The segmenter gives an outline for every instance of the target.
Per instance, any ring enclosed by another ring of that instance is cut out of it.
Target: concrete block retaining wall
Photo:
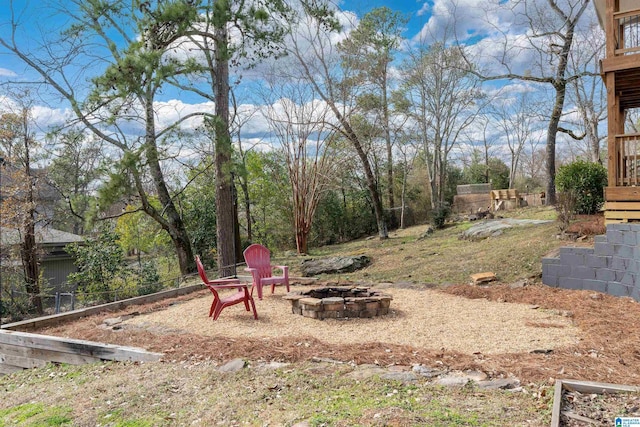
[[[617,296],[626,296],[640,302],[640,224],[609,224],[605,235],[596,236],[593,248],[581,247],[561,247],[559,257],[542,259],[542,280],[544,284],[565,289],[590,290],[601,292]]]

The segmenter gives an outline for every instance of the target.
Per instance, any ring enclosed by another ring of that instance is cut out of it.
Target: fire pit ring
[[[370,291],[368,287],[359,287],[328,287],[303,291],[290,292],[282,298],[291,301],[292,313],[316,319],[339,318],[370,318],[388,314],[392,296],[378,291]]]

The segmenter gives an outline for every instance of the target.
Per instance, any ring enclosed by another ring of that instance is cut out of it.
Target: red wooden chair
[[[240,279],[224,279],[208,280],[206,273],[198,255],[195,259],[200,277],[209,290],[213,293],[214,297],[209,313],[209,317],[213,316],[213,320],[217,320],[222,310],[226,307],[243,302],[247,311],[250,311],[249,302],[254,315],[254,319],[258,320],[258,317],[253,298],[246,283],[240,283]],[[237,289],[237,293],[221,298],[217,291],[224,289]]]
[[[252,290],[257,287],[258,297],[261,301],[263,293],[261,287],[271,285],[271,292],[274,293],[276,284],[284,284],[289,293],[289,285],[288,266],[272,266],[270,262],[270,253],[267,248],[259,244],[252,244],[244,250],[244,258],[248,268],[244,270],[251,272],[253,280]],[[274,267],[283,271],[281,276],[273,276],[273,271]]]

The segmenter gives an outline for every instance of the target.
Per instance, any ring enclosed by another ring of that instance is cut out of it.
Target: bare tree
[[[606,90],[599,72],[599,61],[604,55],[605,37],[598,23],[594,20],[589,26],[587,31],[580,32],[575,39],[575,49],[572,49],[570,57],[570,75],[585,75],[581,78],[571,80],[572,93],[569,94],[578,114],[579,120],[576,126],[583,130],[582,135],[585,142],[584,146],[587,158],[593,162],[602,163],[601,153],[601,143],[606,140],[606,136],[601,136],[599,130],[600,123],[606,119],[607,112],[606,97]]]
[[[319,0],[320,6],[306,9],[307,14],[290,29],[291,36],[287,43],[287,50],[291,58],[299,65],[299,69],[306,82],[329,107],[334,117],[333,125],[353,146],[361,163],[375,214],[380,239],[389,238],[379,188],[365,145],[352,122],[355,112],[355,102],[358,96],[345,81],[353,70],[346,69],[340,66],[341,60],[334,43],[334,37],[340,28],[339,22],[330,14],[325,2]]]
[[[433,209],[444,200],[449,155],[465,131],[473,122],[482,107],[478,102],[482,98],[479,88],[480,81],[465,69],[464,64],[463,47],[447,47],[441,42],[435,42],[427,48],[423,46],[412,52],[403,67],[405,77],[404,86],[412,107],[412,117],[419,122],[423,135],[423,145],[429,164],[431,204]]]
[[[568,85],[574,80],[580,78],[582,74],[569,74],[569,59],[578,25],[589,4],[589,0],[516,0],[507,3],[495,2],[506,11],[514,12],[514,25],[524,25],[528,28],[526,40],[518,39],[516,43],[507,29],[493,27],[498,32],[502,34],[503,45],[494,59],[507,72],[490,76],[477,73],[486,80],[515,79],[547,84],[553,88],[555,94],[547,129],[546,152],[546,170],[547,174],[546,195],[548,204],[555,204],[556,144],[558,132],[573,133],[560,125],[563,114]],[[518,57],[531,58],[531,67],[521,73],[514,70]],[[491,44],[492,51],[496,51],[495,45],[498,41],[494,39]],[[475,64],[475,60],[468,63]]]
[[[265,103],[264,114],[278,140],[278,149],[282,150],[287,165],[293,203],[293,216],[297,250],[301,255],[308,252],[308,237],[310,233],[315,212],[323,192],[332,176],[332,171],[339,162],[332,154],[333,129],[328,125],[331,114],[329,106],[324,102],[317,99],[315,92],[304,79],[292,77],[289,73],[283,75],[276,72],[267,78],[267,87],[263,97]]]
[[[37,205],[38,205],[37,188],[43,186],[42,177],[34,171],[35,161],[34,154],[38,146],[35,135],[32,112],[34,101],[28,90],[15,94],[14,100],[17,104],[8,111],[4,112],[0,115],[0,155],[9,166],[4,171],[5,175],[4,182],[9,184],[4,187],[2,193],[3,203],[2,222],[0,226],[15,229],[20,237],[20,257],[25,283],[25,288],[37,313],[42,315],[43,309],[40,293],[41,282],[36,235],[36,224],[38,220]]]
[[[536,104],[532,99],[527,87],[524,87],[512,97],[504,98],[501,100],[496,99],[491,108],[489,113],[494,117],[494,122],[501,130],[509,151],[510,163],[509,188],[514,188],[516,175],[519,170],[521,156],[535,129],[535,124],[537,123],[538,111]],[[517,90],[519,88],[510,88],[510,91]]]
[[[360,96],[359,103],[361,107],[378,115],[386,150],[386,189],[389,209],[393,212],[395,207],[394,192],[393,163],[393,147],[390,91],[392,87],[391,65],[394,60],[394,55],[399,47],[401,33],[407,21],[399,12],[395,12],[387,7],[379,7],[365,14],[359,24],[339,46],[344,67],[353,71],[345,81],[345,85],[365,87],[364,94]],[[391,214],[392,227],[396,227],[397,221],[395,214]]]

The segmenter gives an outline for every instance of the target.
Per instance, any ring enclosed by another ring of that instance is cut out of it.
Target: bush
[[[604,201],[604,188],[607,184],[607,171],[605,167],[597,163],[587,162],[580,160],[561,167],[559,169],[556,178],[556,185],[561,192],[572,192],[575,196],[575,213],[580,214],[594,214],[600,209]]]
[[[451,213],[451,209],[450,205],[446,202],[442,202],[432,211],[431,216],[431,224],[434,228],[439,229],[444,228],[445,223],[447,219]]]
[[[575,210],[576,197],[573,191],[567,191],[558,193],[557,202],[555,208],[558,214],[558,224],[560,232],[563,233],[569,228],[571,220],[573,219],[573,214]]]
[[[138,275],[138,295],[145,295],[161,291],[163,286],[160,282],[160,278],[155,261],[149,260],[142,263],[141,269]]]

